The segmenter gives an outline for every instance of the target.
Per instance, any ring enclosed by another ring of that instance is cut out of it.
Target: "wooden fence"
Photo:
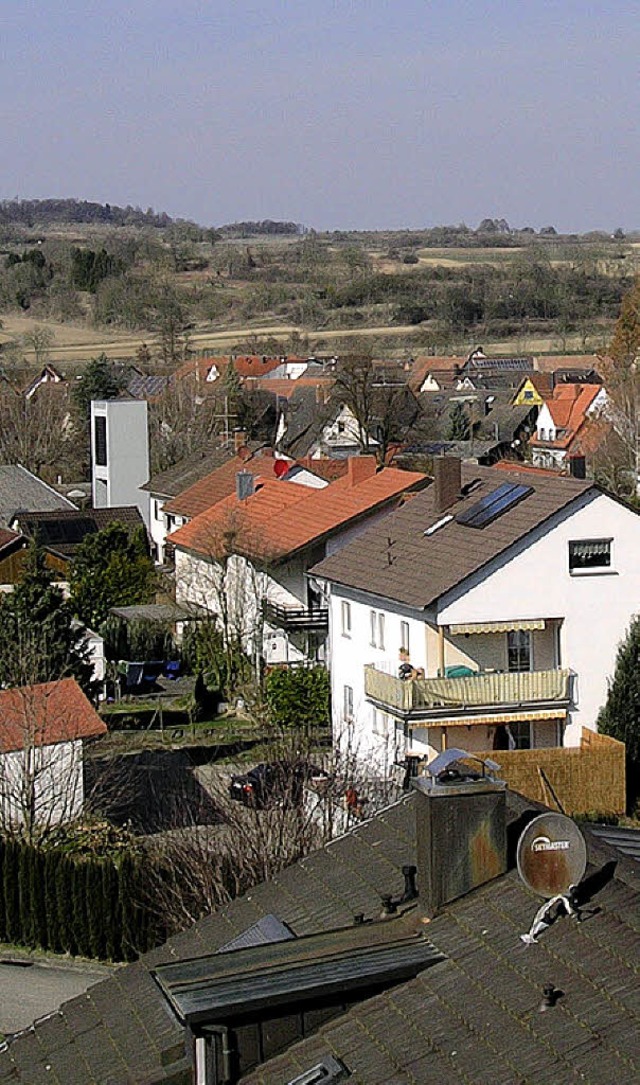
[[[507,781],[509,788],[557,810],[559,806],[569,815],[592,814],[615,815],[624,814],[626,802],[625,777],[625,748],[623,743],[583,727],[580,746],[529,750],[493,751],[478,756],[494,758],[501,766],[499,776]]]

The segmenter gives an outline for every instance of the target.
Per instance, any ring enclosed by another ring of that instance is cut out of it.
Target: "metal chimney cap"
[[[442,752],[426,766],[427,776],[412,778],[411,783],[416,789],[428,795],[447,795],[476,793],[480,791],[502,791],[506,789],[506,782],[495,778],[491,773],[499,771],[500,767],[497,763],[489,759],[483,760],[459,748],[452,748]],[[470,761],[475,762],[482,768],[481,772],[463,763]],[[460,770],[456,771],[455,766],[459,766]]]

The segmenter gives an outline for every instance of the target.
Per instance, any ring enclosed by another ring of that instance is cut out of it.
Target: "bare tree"
[[[44,468],[58,468],[75,450],[69,404],[64,390],[58,384],[42,385],[35,394],[28,399],[7,386],[0,395],[0,463],[19,463],[38,475]]]
[[[36,365],[39,367],[43,366],[48,360],[49,356],[49,352],[55,340],[55,334],[51,329],[40,325],[37,325],[22,336],[22,342],[25,350],[34,354]]]
[[[149,894],[163,919],[172,930],[182,929],[258,883],[273,879],[279,871],[399,798],[398,772],[389,772],[386,777],[372,773],[369,760],[357,752],[351,733],[332,751],[318,749],[310,738],[295,730],[270,738],[260,749],[260,759],[280,768],[282,775],[272,801],[256,805],[245,805],[230,798],[229,784],[235,765],[210,765],[197,770],[214,802],[220,822],[217,826],[197,824],[161,835],[146,843],[151,858]]]

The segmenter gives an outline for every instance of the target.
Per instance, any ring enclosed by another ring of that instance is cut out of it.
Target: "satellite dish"
[[[548,899],[560,896],[568,896],[572,888],[577,886],[584,876],[587,860],[586,844],[582,833],[570,818],[562,814],[549,812],[534,818],[523,831],[517,844],[517,866],[520,877],[527,887],[540,896]]]
[[[288,471],[290,466],[289,462],[285,460],[277,457],[274,461],[273,471],[277,478],[282,478]]]

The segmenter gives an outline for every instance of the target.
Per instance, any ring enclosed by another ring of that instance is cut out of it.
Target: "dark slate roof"
[[[75,509],[73,503],[65,498],[21,465],[0,465],[0,526],[8,527],[17,510],[25,510],[31,512],[64,509]]]
[[[224,448],[215,448],[207,446],[194,452],[166,470],[155,475],[140,488],[160,497],[173,498],[187,489],[227,462],[235,456],[233,444]],[[250,442],[249,447],[254,452],[260,445],[256,442]]]
[[[447,958],[419,975],[355,1006],[243,1079],[256,1085],[283,1085],[330,1053],[342,1058],[355,1082],[367,1085],[528,1085],[630,1085],[640,1078],[638,961],[640,957],[640,875],[635,864],[603,846],[586,830],[590,863],[587,872],[595,896],[582,924],[562,918],[544,934],[538,946],[524,947],[519,937],[530,925],[540,900],[523,886],[514,870],[454,903],[424,928],[430,943]],[[124,967],[0,1049],[0,1082],[60,1085],[181,1085],[191,1080],[182,1029],[172,1015],[150,972],[159,965],[214,953],[271,913],[301,936],[349,925],[354,913],[380,914],[380,894],[403,892],[402,864],[416,863],[414,803],[420,799],[414,793],[184,932],[131,966]],[[544,986],[551,983],[564,994],[551,1011],[539,1013]],[[530,803],[509,794],[509,817],[515,820]]]
[[[318,403],[316,388],[308,386],[297,386],[289,398],[281,401],[280,406],[285,415],[287,428],[280,447],[295,459],[306,456],[320,437],[326,424],[335,418],[342,406],[339,396],[331,395],[326,403]]]
[[[122,524],[131,532],[145,525],[139,510],[136,506],[78,510],[72,509],[64,509],[54,512],[38,512],[19,514],[15,521],[26,536],[37,539],[42,546],[63,558],[72,558],[78,547],[86,536],[102,530],[112,523],[117,522]]]
[[[163,392],[170,382],[170,377],[166,375],[149,375],[134,373],[127,385],[127,391],[129,395],[139,399],[144,399],[154,397],[159,395]]]
[[[504,483],[504,474],[491,468],[463,465],[463,484],[479,479],[480,485],[441,514],[435,511],[433,486],[408,499],[403,506],[333,555],[324,559],[310,571],[313,575],[420,609],[425,608],[578,498],[592,489],[594,494],[599,492],[592,483],[568,478],[512,473],[511,480],[533,487],[532,494],[481,530],[458,524],[454,519],[428,537],[423,532],[446,515],[454,515],[468,508]]]
[[[622,852],[630,858],[640,862],[640,829],[622,826],[594,825],[591,830],[598,839]]]

